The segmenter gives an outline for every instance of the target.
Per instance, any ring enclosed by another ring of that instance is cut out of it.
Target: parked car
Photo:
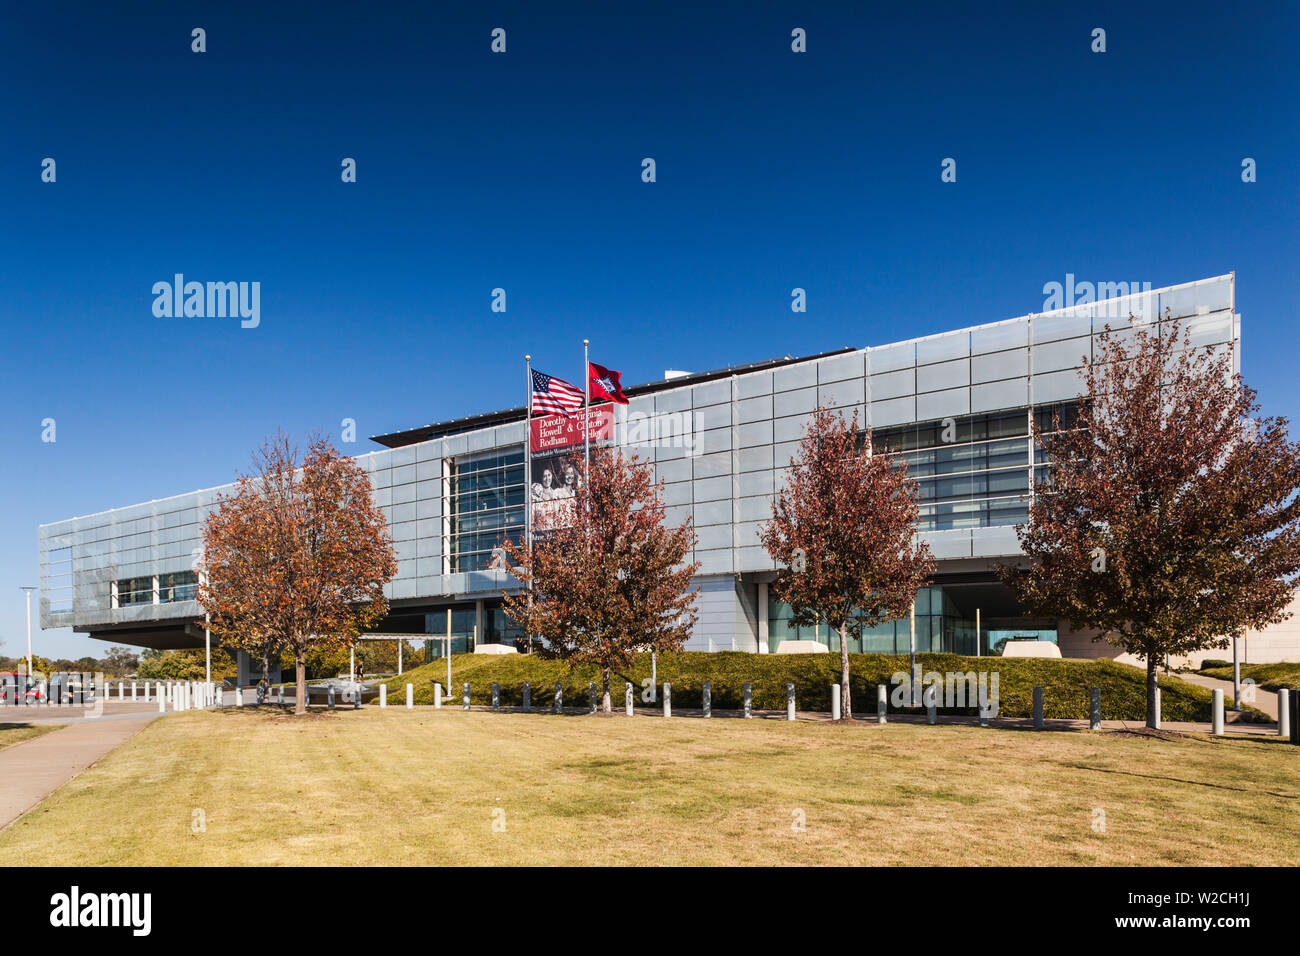
[[[40,703],[43,699],[39,684],[31,681],[27,676],[14,672],[0,673],[0,703],[7,704],[15,703],[20,701],[24,703]]]

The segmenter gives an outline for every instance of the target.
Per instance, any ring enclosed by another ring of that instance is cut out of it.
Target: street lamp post
[[[33,586],[23,586],[20,588],[26,592],[26,613],[27,635],[27,678],[29,682],[32,681],[33,668],[31,636],[31,611],[30,602],[31,592],[36,588]]]

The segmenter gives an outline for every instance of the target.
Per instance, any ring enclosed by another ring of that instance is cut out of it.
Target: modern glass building
[[[787,607],[768,594],[775,568],[757,536],[814,407],[825,404],[859,416],[877,447],[904,456],[921,489],[920,531],[938,560],[938,573],[918,597],[915,617],[918,648],[984,654],[1013,636],[1058,641],[1066,657],[1114,653],[1056,621],[1027,616],[995,578],[993,566],[1020,555],[1014,525],[1025,520],[1031,495],[1048,467],[1030,435],[1034,416],[1047,426],[1058,411],[1068,418],[1081,386],[1077,371],[1105,326],[1128,330],[1130,312],[1137,323],[1158,324],[1167,309],[1190,333],[1193,347],[1241,343],[1232,274],[874,347],[775,360],[658,381],[627,389],[631,404],[615,407],[614,443],[653,461],[671,521],[692,518],[696,527],[700,616],[688,649],[770,652],[785,640],[820,641],[835,650],[837,637],[823,628],[797,628]],[[493,569],[493,550],[505,536],[519,541],[525,526],[525,409],[520,407],[378,436],[379,450],[359,456],[395,539],[400,571],[388,587],[392,610],[379,631],[442,638],[450,626],[454,651],[485,643],[513,642],[519,635],[500,610],[501,594],[518,586],[506,571]],[[202,523],[226,485],[40,526],[41,627],[69,627],[109,642],[162,648],[202,646],[201,610],[194,598],[194,561],[200,552]],[[878,626],[853,647],[868,651],[906,651],[910,620]]]

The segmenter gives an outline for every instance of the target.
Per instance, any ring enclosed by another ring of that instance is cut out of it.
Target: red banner
[[[580,409],[574,416],[550,415],[532,418],[530,447],[533,452],[544,452],[582,444],[584,439],[582,418]],[[589,437],[592,442],[612,439],[614,434],[614,416],[612,406],[608,404],[594,405],[589,410]]]

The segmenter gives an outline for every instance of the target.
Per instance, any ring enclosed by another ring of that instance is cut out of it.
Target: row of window
[[[120,579],[115,582],[115,607],[123,607],[159,603],[171,603],[196,599],[197,577],[194,572],[176,572],[157,575],[157,589],[155,598],[154,577],[146,576]]]

